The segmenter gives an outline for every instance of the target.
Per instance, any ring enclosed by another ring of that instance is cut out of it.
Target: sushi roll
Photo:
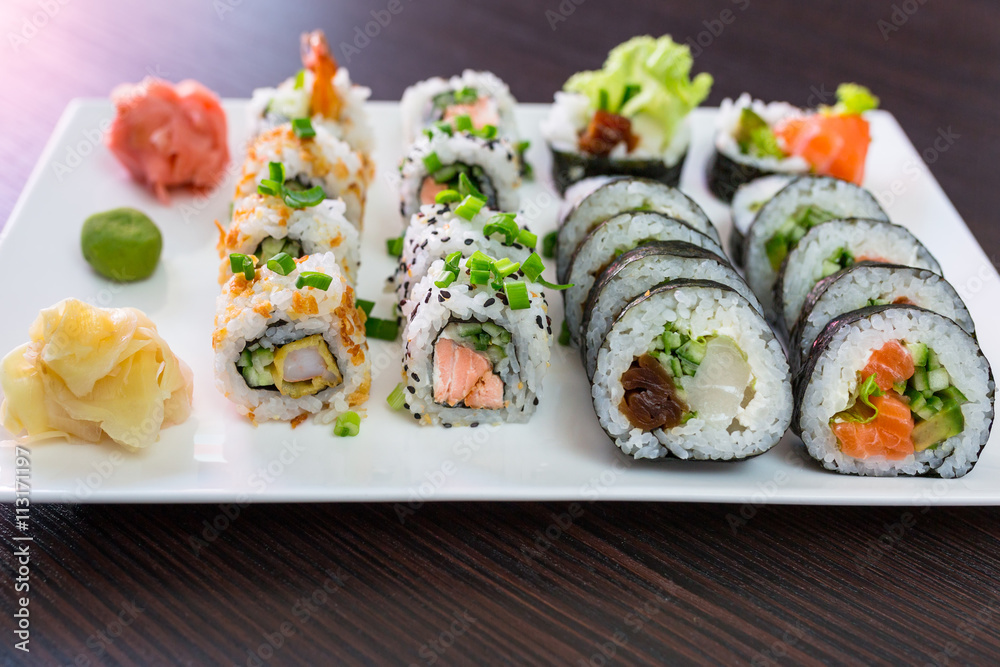
[[[454,205],[440,204],[423,206],[413,217],[404,235],[401,257],[392,279],[401,313],[406,316],[412,306],[409,297],[412,288],[422,280],[433,263],[457,251],[466,258],[478,250],[491,257],[506,257],[515,262],[524,262],[533,251],[535,238],[528,228],[519,226],[513,214],[496,213],[483,207],[471,220],[456,214]],[[514,226],[508,235],[495,230],[497,223]]]
[[[735,266],[744,267],[744,247],[750,227],[757,214],[763,206],[794,179],[788,176],[780,175],[771,175],[757,178],[744,184],[737,188],[732,198],[731,207],[732,225],[728,243],[729,255]]]
[[[767,311],[769,317],[775,315],[773,293],[774,284],[782,264],[789,251],[810,228],[824,221],[840,218],[866,218],[888,222],[888,217],[870,192],[846,182],[826,177],[802,177],[789,184],[763,205],[750,227],[744,247],[744,256],[747,280]]]
[[[975,335],[975,326],[968,309],[953,286],[933,271],[906,266],[862,261],[823,279],[809,292],[790,336],[793,358],[796,353],[800,360],[804,360],[817,336],[830,321],[848,312],[870,306],[896,304],[912,305],[936,312],[953,320],[969,334]]]
[[[440,122],[451,123],[460,116],[469,116],[473,129],[481,130],[488,126],[495,127],[499,136],[515,143],[519,140],[514,113],[516,102],[507,85],[492,72],[465,70],[462,75],[449,78],[435,77],[422,81],[407,88],[404,92],[400,104],[403,116],[404,139],[407,144],[414,142],[422,132]]]
[[[793,427],[800,435],[809,455],[825,468],[845,474],[880,476],[927,475],[956,479],[971,471],[988,439],[994,415],[994,383],[991,370],[975,339],[952,320],[915,306],[889,305],[864,308],[833,319],[817,338],[796,386],[796,410]]]
[[[571,258],[566,282],[570,285],[564,292],[565,321],[573,344],[578,345],[584,333],[582,326],[585,304],[598,277],[604,269],[621,253],[652,241],[684,241],[705,249],[719,256],[724,256],[721,246],[713,239],[682,222],[659,213],[645,212],[627,212],[616,216],[598,225],[584,240]]]
[[[549,364],[551,331],[545,299],[538,284],[517,280],[508,282],[499,290],[490,284],[474,285],[466,271],[448,272],[446,261],[438,260],[411,293],[414,306],[406,320],[403,336],[405,342],[403,364],[405,406],[421,425],[466,426],[527,422],[538,404],[543,378]]]
[[[371,376],[363,313],[355,304],[354,291],[341,273],[333,253],[322,253],[299,260],[287,274],[266,267],[235,274],[218,297],[213,342],[216,384],[220,391],[254,422],[269,420],[298,421],[314,414],[323,423],[333,422],[338,415],[363,404],[368,399]]]
[[[637,210],[658,212],[681,221],[721,243],[719,234],[705,213],[693,200],[677,189],[652,180],[630,177],[614,176],[588,178],[572,186],[566,193],[566,198],[560,212],[556,249],[557,274],[562,281],[567,276],[571,257],[589,233],[601,223],[621,213]]]
[[[732,201],[736,192],[740,187],[760,178],[776,175],[788,178],[809,174],[809,164],[799,156],[786,154],[779,146],[772,127],[786,119],[805,115],[802,110],[784,102],[765,103],[745,93],[735,100],[723,99],[716,117],[715,152],[710,166],[709,189],[718,198],[726,202]]]
[[[346,143],[369,159],[374,148],[374,138],[365,107],[371,92],[369,88],[352,84],[348,70],[338,65],[331,54],[324,33],[319,30],[301,35],[301,48],[303,67],[296,76],[288,79],[275,88],[262,88],[254,90],[250,104],[251,131],[253,136],[292,122],[302,125],[307,118],[313,128],[320,127]]]
[[[291,208],[278,197],[255,194],[240,201],[239,206],[234,208],[232,220],[227,230],[219,226],[219,239],[217,246],[222,262],[221,282],[227,281],[232,274],[228,255],[235,253],[254,256],[260,266],[282,252],[294,259],[323,252],[332,252],[345,279],[351,284],[356,284],[360,260],[359,231],[345,219],[345,205],[342,200],[324,199],[313,207]]]
[[[466,132],[452,132],[436,128],[423,133],[410,148],[401,164],[400,213],[407,222],[424,205],[435,203],[437,194],[449,189],[466,194],[471,193],[484,199],[487,207],[495,210],[516,211],[520,204],[521,168],[516,149],[510,142],[495,137],[489,138]]]
[[[724,99],[716,118],[715,152],[712,159],[709,176],[709,189],[721,200],[729,202],[738,187],[758,177],[774,174],[792,176],[808,174],[827,175],[860,185],[863,180],[866,158],[871,140],[869,124],[862,114],[877,107],[879,101],[868,89],[856,84],[841,84],[836,91],[838,102],[833,106],[806,111],[783,102],[764,103],[745,93],[735,100]]]
[[[691,140],[687,115],[708,96],[713,79],[707,72],[690,77],[693,60],[688,46],[675,43],[667,36],[657,38],[643,35],[613,48],[601,70],[580,72],[572,76],[556,96],[552,111],[542,125],[542,132],[552,153],[552,177],[561,194],[573,183],[591,176],[618,174],[648,178],[676,187]]]
[[[703,279],[717,282],[735,290],[759,312],[764,312],[756,297],[734,268],[721,257],[699,246],[683,241],[653,241],[624,252],[600,273],[591,289],[583,310],[581,352],[588,378],[592,378],[596,367],[597,355],[611,325],[629,302],[667,280],[686,279]]]
[[[925,246],[906,228],[886,222],[860,219],[843,219],[824,222],[810,229],[784,259],[776,280],[774,302],[780,323],[788,332],[794,324],[811,289],[822,279],[858,262],[866,260],[886,264],[896,264],[924,269],[940,274],[940,266]]]
[[[762,315],[734,290],[719,283],[699,280],[675,280],[660,285],[631,301],[612,324],[599,352],[592,387],[593,404],[601,426],[624,453],[637,459],[670,457],[701,460],[739,460],[765,452],[779,441],[791,421],[793,405],[788,365],[780,345]]]
[[[344,200],[346,219],[361,230],[367,189],[373,176],[373,165],[359,152],[320,127],[315,128],[315,137],[301,139],[289,125],[283,125],[263,133],[252,142],[242,169],[234,197],[237,207],[240,199],[256,194],[262,181],[273,180],[273,163],[282,165],[284,180],[278,186],[284,199],[290,193],[293,198],[311,195],[314,199],[337,198]],[[321,192],[315,194],[315,188],[320,188]]]

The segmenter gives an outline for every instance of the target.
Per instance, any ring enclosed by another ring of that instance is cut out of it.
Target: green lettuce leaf
[[[833,107],[829,108],[829,112],[835,115],[859,115],[867,111],[879,108],[879,98],[875,96],[864,86],[853,83],[843,83],[838,86],[836,93],[838,101]]]
[[[663,149],[669,143],[683,119],[708,96],[713,82],[711,75],[702,72],[692,79],[690,75],[693,60],[688,46],[675,43],[668,35],[658,38],[642,35],[613,48],[601,70],[580,72],[572,76],[564,86],[564,91],[580,93],[587,96],[593,109],[601,109],[603,101],[608,110],[631,119],[641,115],[655,122],[663,133]]]
[[[883,393],[876,383],[876,373],[869,376],[859,385],[857,399],[852,407],[835,415],[834,420],[846,422],[868,423],[874,420],[878,415],[878,409],[871,403],[870,396],[881,396]],[[867,409],[861,407],[863,404]]]

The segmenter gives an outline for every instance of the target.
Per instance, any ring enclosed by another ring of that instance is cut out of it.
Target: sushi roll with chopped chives
[[[263,181],[275,181],[273,164],[281,165],[283,181],[270,184],[273,191],[287,201],[310,202],[330,198],[338,198],[344,201],[346,218],[358,229],[362,227],[367,189],[374,175],[373,166],[362,154],[321,127],[315,128],[315,135],[311,137],[299,137],[289,125],[283,125],[262,133],[251,144],[238,181],[234,198],[236,207],[240,205],[240,200],[258,193]]]
[[[729,202],[738,187],[758,177],[774,174],[792,176],[810,174],[825,175],[841,179],[860,185],[863,180],[867,154],[871,140],[869,124],[862,114],[877,107],[879,101],[868,89],[856,84],[841,84],[837,90],[837,103],[833,106],[806,111],[783,102],[764,103],[745,93],[735,100],[723,99],[716,120],[715,152],[710,166],[709,189],[721,200]]]
[[[738,460],[764,453],[779,441],[791,421],[793,405],[788,365],[783,350],[763,316],[731,287],[705,280],[677,280],[664,283],[632,300],[613,322],[601,346],[592,383],[593,404],[601,426],[625,454],[637,459],[679,458],[697,460]]]
[[[290,207],[279,196],[255,194],[240,201],[234,209],[231,223],[227,229],[219,226],[219,239],[217,246],[222,262],[221,282],[225,282],[232,274],[228,255],[236,253],[255,257],[258,265],[263,265],[276,256],[283,254],[295,259],[318,253],[331,252],[337,260],[341,272],[349,283],[356,284],[360,260],[360,236],[358,230],[345,218],[345,203],[338,199],[325,199],[312,206]]]
[[[762,206],[750,227],[744,246],[744,256],[747,280],[765,308],[769,317],[776,317],[773,288],[783,261],[789,252],[812,227],[825,221],[840,218],[865,218],[888,222],[888,217],[870,192],[847,182],[827,177],[800,177],[781,190]]]
[[[333,253],[313,255],[274,270],[265,266],[255,270],[246,256],[232,255],[235,264],[242,260],[245,272],[235,273],[218,296],[213,340],[216,386],[241,412],[255,422],[270,420],[296,421],[315,414],[321,423],[332,423],[339,415],[361,405],[368,399],[371,376],[363,312],[356,307],[354,291],[340,271]]]
[[[436,127],[422,134],[409,149],[401,164],[400,211],[406,222],[424,205],[434,204],[442,190],[454,190],[464,197],[471,196],[484,199],[487,207],[495,210],[516,211],[520,204],[521,166],[516,147],[504,139],[467,132],[456,132],[448,128]]]
[[[581,353],[588,378],[592,378],[596,367],[597,355],[610,327],[629,302],[667,280],[686,279],[702,279],[716,282],[733,289],[749,302],[759,312],[764,312],[758,300],[739,274],[725,259],[702,247],[683,241],[652,241],[627,251],[615,259],[600,273],[591,289],[583,310]]]
[[[303,68],[296,75],[274,88],[261,88],[253,92],[250,108],[252,134],[256,136],[281,125],[293,123],[301,128],[306,126],[305,120],[309,120],[312,128],[321,127],[338,139],[343,140],[369,160],[374,149],[374,137],[365,106],[371,92],[369,88],[352,84],[348,70],[339,66],[331,54],[324,33],[318,30],[301,35],[301,49]]]
[[[557,274],[563,282],[568,274],[570,259],[590,232],[603,222],[619,214],[631,211],[648,211],[660,213],[681,221],[721,244],[718,232],[702,209],[689,197],[676,188],[654,181],[632,177],[613,176],[588,178],[575,184],[567,190],[565,200],[560,212],[556,246]]]
[[[442,122],[452,124],[459,117],[468,116],[471,129],[482,130],[489,126],[494,127],[500,136],[514,143],[519,141],[514,112],[517,103],[505,82],[491,72],[466,70],[461,75],[449,78],[433,77],[408,87],[404,92],[401,102],[405,143],[409,144],[415,141],[422,131]]]
[[[423,425],[464,426],[527,422],[538,405],[542,381],[549,364],[551,331],[546,302],[539,284],[524,279],[523,273],[516,271],[496,284],[495,277],[479,281],[475,274],[481,271],[466,267],[468,260],[437,260],[411,293],[413,307],[405,321],[403,369],[405,406],[417,422]]]
[[[845,474],[879,476],[931,475],[957,479],[971,471],[989,437],[994,415],[994,382],[991,370],[974,337],[949,318],[914,306],[886,305],[854,310],[831,321],[816,340],[797,382],[794,428],[801,438],[809,455],[827,469]]]
[[[552,152],[554,182],[560,193],[579,180],[592,176],[618,174],[649,178],[676,187],[690,141],[688,114],[708,96],[713,77],[706,73],[690,76],[693,60],[688,46],[675,43],[668,35],[658,38],[642,35],[613,48],[601,70],[580,72],[572,76],[556,96],[551,113],[542,125],[542,132]]]
[[[598,225],[584,240],[571,258],[566,281],[570,286],[563,292],[566,324],[573,345],[578,345],[585,332],[582,328],[585,304],[600,273],[622,253],[652,241],[684,241],[705,249],[719,256],[725,256],[721,247],[715,240],[682,222],[659,213],[634,211],[618,215]]]
[[[783,175],[771,175],[757,178],[744,184],[737,188],[731,202],[731,213],[732,225],[728,245],[729,254],[735,266],[744,267],[744,247],[751,224],[762,207],[781,190],[791,182],[794,178]]]
[[[776,279],[774,301],[779,323],[787,333],[798,318],[809,293],[820,280],[860,261],[909,266],[941,273],[939,264],[927,248],[906,228],[883,221],[859,219],[839,219],[825,222],[811,228],[790,252],[783,262]]]
[[[861,261],[821,280],[808,294],[790,336],[793,359],[797,353],[799,360],[804,360],[817,337],[829,322],[851,311],[871,306],[886,305],[912,305],[936,312],[954,321],[970,334],[975,335],[975,325],[966,306],[953,286],[935,272],[914,267]]]

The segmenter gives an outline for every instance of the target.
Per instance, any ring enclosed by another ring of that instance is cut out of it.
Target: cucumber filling
[[[771,266],[774,271],[778,271],[783,261],[793,246],[813,227],[818,224],[837,218],[835,214],[810,204],[806,204],[798,207],[794,212],[765,243],[765,250]]]
[[[300,258],[302,255],[302,248],[301,244],[298,240],[287,238],[275,238],[268,235],[259,245],[253,254],[258,258],[258,265],[262,265],[279,253],[285,253],[294,258]]]
[[[236,364],[249,388],[275,390],[294,399],[315,394],[326,388],[338,386],[343,380],[335,359],[322,335],[316,334],[282,345],[271,348],[267,347],[259,340],[246,346]]]
[[[742,154],[758,158],[772,157],[781,159],[787,156],[778,144],[777,139],[767,122],[751,109],[747,107],[742,109],[740,117],[733,136]]]

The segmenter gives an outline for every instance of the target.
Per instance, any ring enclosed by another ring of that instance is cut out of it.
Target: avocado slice
[[[950,400],[945,403],[944,407],[932,417],[915,425],[912,435],[915,451],[920,452],[937,445],[949,438],[960,434],[964,428],[964,417],[959,404]]]

